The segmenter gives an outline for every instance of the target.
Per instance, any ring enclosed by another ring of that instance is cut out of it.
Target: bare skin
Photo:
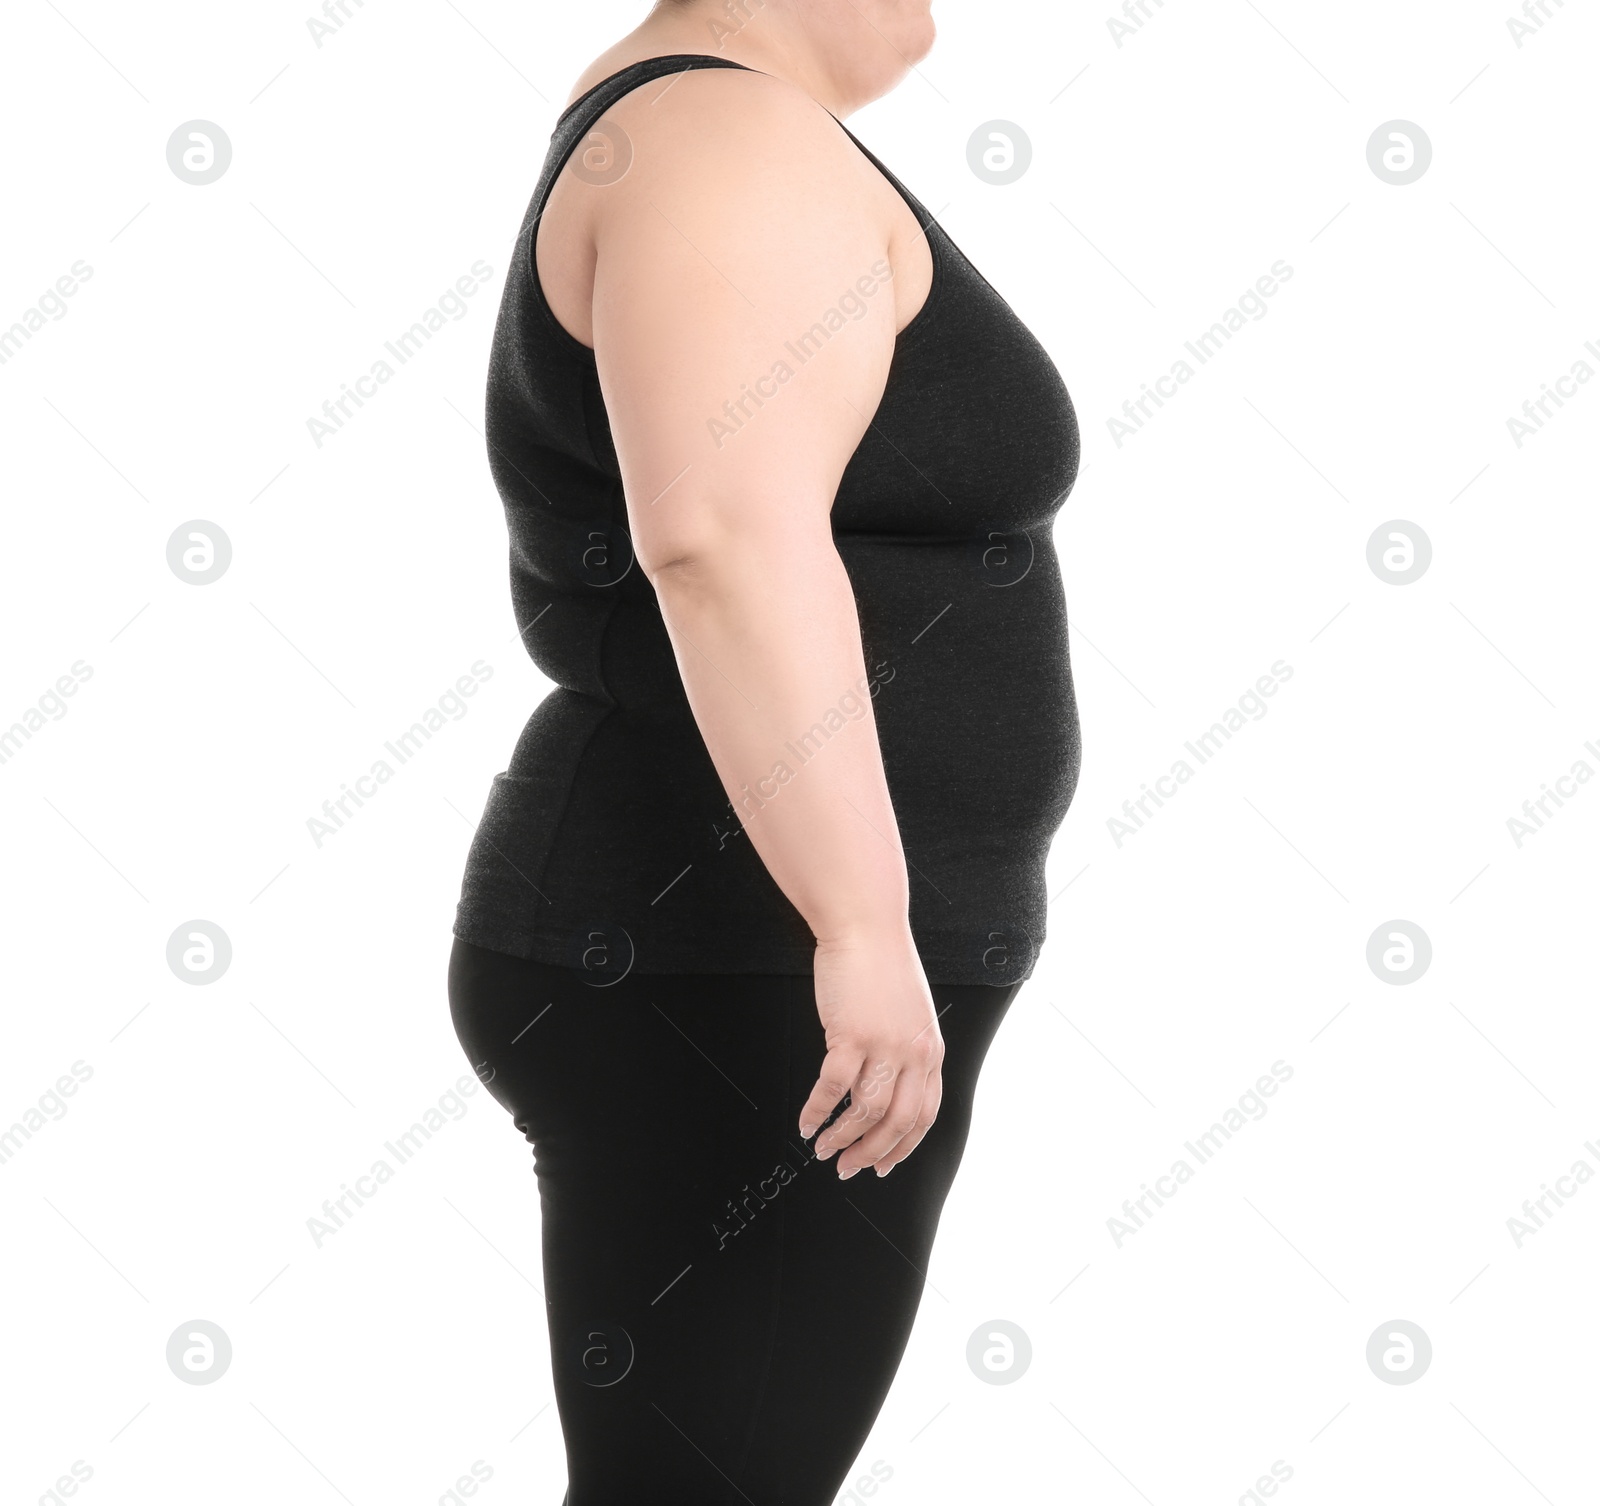
[[[882,1175],[915,1149],[939,1110],[943,1045],[929,988],[909,929],[907,868],[882,766],[853,592],[829,530],[839,480],[881,399],[898,333],[921,308],[932,282],[931,254],[909,207],[834,121],[889,90],[933,43],[929,0],[753,0],[737,32],[718,38],[740,18],[715,0],[668,1],[585,72],[571,98],[634,61],[677,53],[718,54],[761,72],[709,68],[655,81],[618,101],[606,117],[628,160],[625,173],[564,171],[539,226],[535,257],[547,301],[570,335],[593,348],[621,467],[635,555],[656,592],[692,711],[723,784],[764,864],[815,934],[815,989],[828,1052],[798,1121],[808,1137],[848,1092],[853,1104],[816,1143],[844,1178],[869,1165]],[[840,705],[852,719],[797,771],[784,747]],[[834,309],[844,326],[799,358],[791,347]]]

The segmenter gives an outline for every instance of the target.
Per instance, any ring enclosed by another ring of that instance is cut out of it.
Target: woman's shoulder
[[[610,127],[622,135],[630,164],[616,207],[634,199],[647,204],[654,189],[693,188],[696,198],[727,199],[731,207],[749,208],[751,197],[784,199],[790,206],[826,199],[832,208],[879,218],[885,204],[882,179],[829,110],[798,85],[752,68],[701,66],[651,76],[607,104],[603,112]],[[579,79],[576,100],[633,64],[654,59],[607,53]]]

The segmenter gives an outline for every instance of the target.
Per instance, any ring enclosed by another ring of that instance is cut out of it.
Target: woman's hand
[[[936,1117],[941,1101],[943,1044],[929,987],[908,927],[844,940],[820,940],[813,960],[816,1001],[828,1048],[818,1079],[801,1112],[800,1131],[807,1139],[849,1092],[852,1103],[817,1140],[814,1148],[819,1160],[841,1151],[836,1164],[841,1180],[870,1165],[882,1176],[912,1152]]]

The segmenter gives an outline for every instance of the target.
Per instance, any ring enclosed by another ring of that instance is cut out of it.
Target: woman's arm
[[[594,254],[593,328],[599,371],[620,461],[636,555],[657,593],[689,702],[716,768],[759,856],[816,935],[816,991],[829,1049],[800,1118],[806,1135],[851,1091],[852,1107],[817,1143],[821,1156],[840,1148],[840,1176],[873,1163],[883,1172],[912,1150],[937,1111],[942,1040],[908,923],[908,876],[879,750],[853,593],[830,532],[830,512],[841,475],[881,398],[899,322],[891,255],[897,231],[890,187],[819,107],[793,87],[765,77],[710,70],[683,75],[663,98],[630,97],[612,117],[630,134],[634,159],[627,177],[584,194]],[[801,765],[786,749],[841,703],[860,712]]]

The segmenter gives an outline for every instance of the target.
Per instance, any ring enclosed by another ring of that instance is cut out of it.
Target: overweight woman
[[[508,518],[514,610],[531,657],[553,683],[494,783],[467,862],[449,971],[451,1016],[468,1059],[535,1151],[552,1371],[568,1461],[567,1506],[829,1506],[872,1427],[909,1338],[942,1206],[962,1155],[982,1060],[1045,935],[1044,860],[1077,781],[1079,744],[1052,519],[1076,477],[1079,435],[1066,389],[1044,350],[918,201],[840,122],[896,84],[933,43],[928,0],[668,0],[585,72],[561,116],[516,244],[495,332],[486,404],[490,463]]]

